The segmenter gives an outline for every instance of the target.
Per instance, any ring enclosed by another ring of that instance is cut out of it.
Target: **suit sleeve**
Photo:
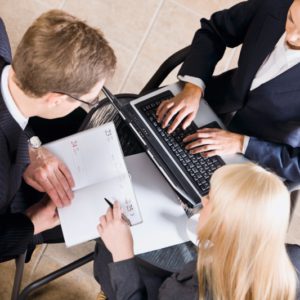
[[[109,264],[109,269],[111,281],[112,286],[115,293],[116,300],[147,300],[148,298],[145,286],[140,275],[136,262],[134,258],[126,260]]]
[[[191,45],[191,50],[184,62],[179,72],[178,76],[184,76],[186,75],[203,79],[205,85],[209,81],[214,71],[217,62],[223,57],[226,47],[235,47],[243,43],[245,37],[252,19],[257,11],[259,4],[264,1],[252,0],[239,3],[229,9],[217,12],[212,15],[210,20],[205,19],[201,19],[201,28],[196,32]]]
[[[0,216],[0,262],[11,259],[25,252],[27,248],[29,243],[32,241],[34,228],[32,223],[30,219],[25,215],[20,213],[13,214],[7,212],[9,204],[8,194],[10,185],[10,171],[12,166],[9,165],[9,158],[7,154],[7,145],[2,133],[0,131],[0,202],[0,210],[3,212]]]
[[[285,178],[288,182],[300,184],[300,148],[294,148],[290,146],[286,145],[269,142],[254,137],[250,137],[249,143],[245,153],[245,156],[251,160],[254,161],[264,167],[268,168],[272,170],[281,177]]]
[[[21,213],[14,214],[5,214],[0,216],[0,262],[12,259],[26,251],[28,244],[32,241],[33,237],[33,232],[34,228],[32,222],[28,217]]]
[[[0,55],[6,62],[11,63],[12,59],[12,57],[10,45],[8,37],[3,20],[0,17]]]

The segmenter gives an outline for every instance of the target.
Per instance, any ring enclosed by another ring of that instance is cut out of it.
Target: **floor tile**
[[[200,17],[192,12],[181,7],[182,6],[173,1],[167,0],[164,4],[156,20],[148,37],[145,42],[141,51],[124,86],[121,90],[129,92],[137,92],[146,83],[163,61],[169,57],[173,53],[190,44],[195,32],[199,27],[199,21]]]
[[[52,8],[55,8],[55,6],[49,6],[49,3],[40,2],[39,0],[25,1],[27,0],[12,0],[8,1],[4,0],[0,0],[1,13],[1,17],[4,21],[9,37],[11,45],[13,52],[20,41],[22,37],[26,30],[38,16]]]
[[[103,30],[108,39],[112,39],[116,41],[130,49],[136,49],[139,45],[147,29],[156,10],[159,5],[160,1],[156,0],[147,0],[143,1],[137,0],[116,0],[112,1],[108,0],[89,0],[88,2],[83,0],[66,0],[63,9],[89,21],[93,25],[98,26]]]

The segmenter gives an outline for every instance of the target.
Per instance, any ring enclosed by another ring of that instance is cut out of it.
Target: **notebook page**
[[[89,185],[116,177],[122,174],[128,174],[124,160],[123,154],[114,124],[111,122],[101,126],[83,131],[56,141],[49,143],[44,146],[62,160],[68,167],[74,179],[75,183],[74,191],[76,190]]]

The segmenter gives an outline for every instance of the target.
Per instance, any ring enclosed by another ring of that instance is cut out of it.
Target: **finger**
[[[107,223],[106,216],[104,215],[103,214],[100,218],[100,223],[102,227],[105,227]]]
[[[172,123],[168,130],[169,135],[170,134],[175,130],[185,117],[186,117],[187,113],[185,110],[181,110],[177,115],[173,122]]]
[[[100,236],[102,235],[103,231],[102,225],[100,224],[97,225],[97,230]]]
[[[73,198],[73,191],[72,191],[70,186],[64,175],[60,171],[60,169],[55,171],[55,174],[63,189],[65,194],[67,197],[69,201],[68,200],[69,204]]]
[[[197,132],[188,136],[183,139],[183,142],[190,142],[197,139],[206,138],[210,138],[215,134],[211,132],[205,132],[197,131]]]
[[[199,153],[199,149],[200,151],[200,153],[207,152],[221,149],[219,145],[212,144],[210,145],[204,145],[200,147],[195,148],[197,149],[193,149],[189,152],[192,154],[194,154]]]
[[[177,105],[179,106],[175,106],[170,109],[166,114],[164,119],[162,123],[162,127],[165,128],[169,123],[174,116],[181,110],[181,106]]]
[[[200,129],[196,132],[205,133],[214,133],[219,132],[224,130],[217,128],[202,128]]]
[[[74,187],[75,183],[71,173],[67,166],[62,162],[59,163],[59,168],[65,177],[70,187],[71,190],[71,187]]]
[[[56,213],[53,218],[53,227],[55,227],[59,225],[60,224],[60,220],[58,215]]]
[[[106,220],[107,222],[111,222],[113,219],[113,210],[110,208],[109,207],[106,213]]]
[[[189,126],[190,126],[196,115],[196,112],[192,112],[194,113],[190,113],[186,118],[182,125],[182,127],[184,130]]]
[[[211,145],[212,144],[216,144],[216,140],[212,139],[197,139],[197,140],[192,142],[188,144],[187,144],[185,148],[188,150],[193,149],[193,148],[209,144]]]
[[[175,105],[173,104],[175,103],[171,102],[168,101],[162,108],[159,114],[157,119],[159,123],[160,122],[161,123],[163,121],[164,117],[169,110]]]
[[[202,155],[207,158],[212,157],[218,155],[222,155],[223,153],[223,151],[221,150],[214,150],[212,151],[204,152]]]
[[[54,187],[53,185],[47,177],[40,179],[40,184],[43,185],[45,192],[46,192],[57,207],[62,207],[63,205],[63,204],[59,196],[57,191]]]
[[[55,190],[57,191],[57,194],[59,198],[62,205],[63,206],[69,205],[70,203],[70,201],[68,196],[66,193],[62,184],[57,177],[57,174],[55,169],[52,173],[50,173],[48,177],[50,182]]]
[[[166,100],[162,101],[157,109],[156,113],[156,117],[157,116],[161,115],[162,112],[165,108],[165,106],[171,103],[170,100]]]
[[[121,215],[122,215],[120,203],[117,201],[114,202],[113,213],[113,218],[117,220],[120,220],[121,219]]]

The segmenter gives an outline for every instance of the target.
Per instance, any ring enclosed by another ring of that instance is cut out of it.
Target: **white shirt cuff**
[[[195,77],[187,75],[181,76],[183,75],[178,75],[178,79],[181,81],[191,83],[201,88],[203,92],[203,96],[204,95],[205,87],[206,87],[204,81],[202,79]]]
[[[242,152],[242,154],[245,154],[246,151],[250,140],[250,137],[245,135],[244,138]]]

